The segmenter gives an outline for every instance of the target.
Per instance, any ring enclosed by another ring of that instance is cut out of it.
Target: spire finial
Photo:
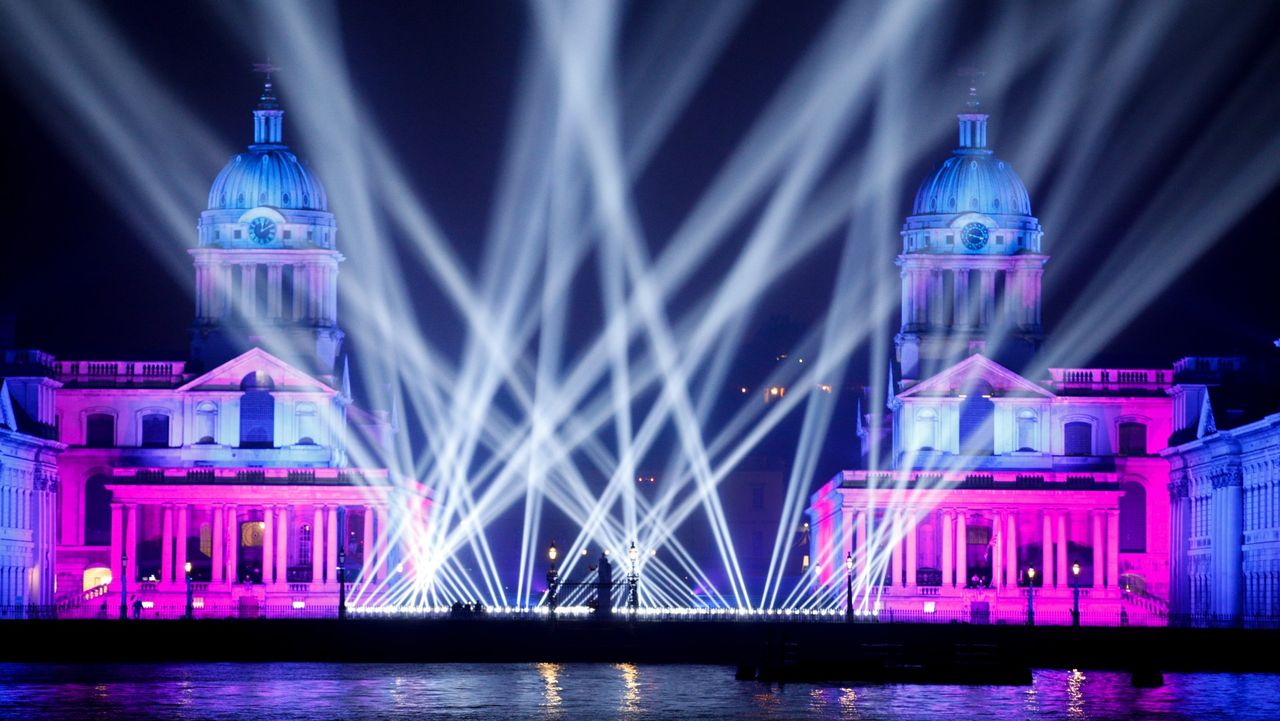
[[[977,87],[978,79],[985,76],[986,73],[974,67],[961,67],[956,74],[967,79],[969,87],[966,105],[970,110],[970,112],[976,112],[980,105]]]
[[[282,120],[283,112],[275,95],[272,80],[272,74],[278,71],[279,67],[271,63],[268,58],[267,62],[254,64],[253,71],[265,75],[264,87],[257,108],[254,112],[254,145],[273,145],[282,143]]]
[[[268,57],[266,62],[260,63],[256,63],[252,66],[254,72],[263,74],[265,76],[263,92],[260,98],[259,108],[264,109],[275,109],[279,107],[278,102],[274,94],[272,79],[272,74],[278,71],[280,68],[272,63]]]

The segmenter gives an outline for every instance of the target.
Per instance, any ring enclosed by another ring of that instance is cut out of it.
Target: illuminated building
[[[1080,584],[1083,623],[1163,623],[1169,584],[1168,462],[1160,456],[1172,429],[1172,369],[1057,368],[1031,379],[1009,369],[1023,367],[1043,340],[1041,318],[1042,231],[1020,178],[987,147],[987,119],[971,94],[969,106],[959,114],[959,146],[918,188],[912,214],[901,227],[901,326],[896,338],[895,376],[883,430],[866,429],[864,434],[891,441],[889,455],[873,470],[845,470],[813,494],[808,512],[813,529],[811,551],[821,584],[845,584],[843,558],[853,553],[858,611],[919,615],[931,613],[978,622],[1024,622],[1033,568],[1037,619],[1068,624],[1074,586]]]
[[[56,440],[54,394],[57,388],[52,357],[37,350],[0,351],[0,616],[23,616],[29,606],[50,606],[54,598],[55,519],[58,476],[57,456],[64,446]]]
[[[387,543],[392,487],[386,468],[352,468],[348,456],[353,443],[384,444],[392,430],[388,419],[354,406],[345,368],[340,368],[343,334],[337,323],[337,228],[321,183],[283,144],[283,116],[269,79],[254,115],[254,144],[230,160],[212,185],[194,249],[196,308],[190,361],[59,360],[54,365],[59,438],[68,447],[59,460],[62,485],[57,558],[59,601],[71,614],[116,616],[124,594],[143,603],[150,613],[180,612],[185,604],[188,562],[200,616],[257,615],[281,609],[337,609],[338,565],[345,556],[348,580],[367,577],[375,588],[398,561]],[[266,328],[279,354],[265,352],[254,328]]]

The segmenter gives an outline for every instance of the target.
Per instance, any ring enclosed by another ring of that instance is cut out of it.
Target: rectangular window
[[[949,233],[946,237],[946,244],[951,245],[954,243],[954,236],[950,234]]]
[[[239,240],[242,236],[242,232],[239,228],[234,231],[234,238]]]
[[[1146,426],[1140,423],[1132,422],[1126,422],[1119,425],[1119,454],[1124,455],[1146,455],[1147,451],[1146,444]]]
[[[283,239],[291,239],[292,235],[292,233],[290,229],[286,229],[284,230],[283,231]]]
[[[161,448],[169,446],[170,419],[168,415],[162,414],[147,414],[142,417],[142,433],[141,446],[151,448]]]
[[[1071,422],[1064,425],[1064,454],[1068,456],[1085,456],[1092,455],[1092,425],[1086,422]]]
[[[95,448],[107,448],[115,445],[114,417],[104,413],[90,414],[86,420],[85,446]]]

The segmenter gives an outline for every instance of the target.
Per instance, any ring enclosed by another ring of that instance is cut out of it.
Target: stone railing
[[[175,385],[184,378],[185,362],[181,361],[89,361],[67,360],[56,362],[58,378],[65,383],[80,385],[123,386],[162,386]]]
[[[1172,385],[1174,371],[1170,369],[1109,369],[1087,368],[1051,368],[1049,385],[1061,389],[1103,391],[1164,391]]]

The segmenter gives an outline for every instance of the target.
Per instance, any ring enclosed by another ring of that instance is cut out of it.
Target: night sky
[[[64,357],[141,358],[183,356],[193,305],[188,293],[152,256],[138,234],[145,232],[120,212],[73,158],[77,151],[48,130],[6,73],[0,83],[5,130],[2,134],[6,254],[0,269],[0,310],[17,316],[17,344],[44,348]],[[453,239],[482,238],[495,186],[514,85],[514,67],[530,20],[522,4],[497,2],[343,3],[344,53],[377,123],[441,225]],[[648,229],[657,237],[675,226],[803,50],[831,15],[831,5],[818,2],[762,2],[753,7],[633,193]],[[1255,350],[1280,334],[1275,301],[1275,220],[1280,194],[1274,187],[1187,272],[1140,315],[1097,362],[1167,363],[1182,354]],[[121,40],[225,140],[228,156],[249,142],[250,112],[260,85],[249,66],[271,53],[248,29],[238,36],[212,7],[197,3],[115,3],[101,7],[125,35]],[[1062,243],[1083,244],[1089,259],[1120,237],[1165,169],[1177,162],[1182,142],[1195,138],[1247,71],[1276,67],[1278,5],[1271,3],[1268,18],[1233,40],[1227,71],[1186,115],[1175,141],[1162,144],[1159,156],[1126,193],[1096,199],[1111,220],[1106,233],[1074,237],[1069,218],[1043,216],[1037,197],[1055,181],[1052,169],[1031,189],[1033,206],[1046,229],[1045,248],[1051,256]],[[826,303],[827,271],[838,248],[830,243],[830,255],[813,258],[784,280],[756,321],[752,347],[785,349],[795,331],[814,321]],[[1159,102],[1160,88],[1192,71],[1221,14],[1206,4],[1179,21],[1136,83],[1135,103]],[[1067,49],[1056,48],[1024,69],[1005,93],[988,101],[997,153],[1022,168],[1010,138],[1027,130],[1018,124],[1031,111],[1021,99]],[[965,29],[988,21],[1004,8],[967,3],[940,11],[938,23],[954,23],[954,47],[938,49],[928,61],[942,79],[968,59]],[[1049,262],[1045,317],[1050,332],[1094,267],[1088,262],[1062,267]],[[906,178],[900,215],[909,212],[913,184],[948,153],[954,139],[949,132]],[[626,23],[640,23],[653,6],[644,2],[628,11]],[[290,141],[305,159],[324,153],[293,136]],[[192,234],[167,240],[190,247],[200,207],[190,207]],[[458,254],[474,263],[479,244],[460,240]],[[1073,82],[1107,84],[1106,76],[1078,76]],[[286,68],[279,77],[287,108],[290,87]],[[897,249],[896,227],[888,227],[883,242]],[[342,249],[353,260],[359,253],[349,237]],[[1048,20],[1063,7],[1036,9]],[[210,182],[220,169],[215,163],[206,169]],[[956,106],[964,90],[956,79]],[[1066,142],[1056,156],[1072,152]]]

